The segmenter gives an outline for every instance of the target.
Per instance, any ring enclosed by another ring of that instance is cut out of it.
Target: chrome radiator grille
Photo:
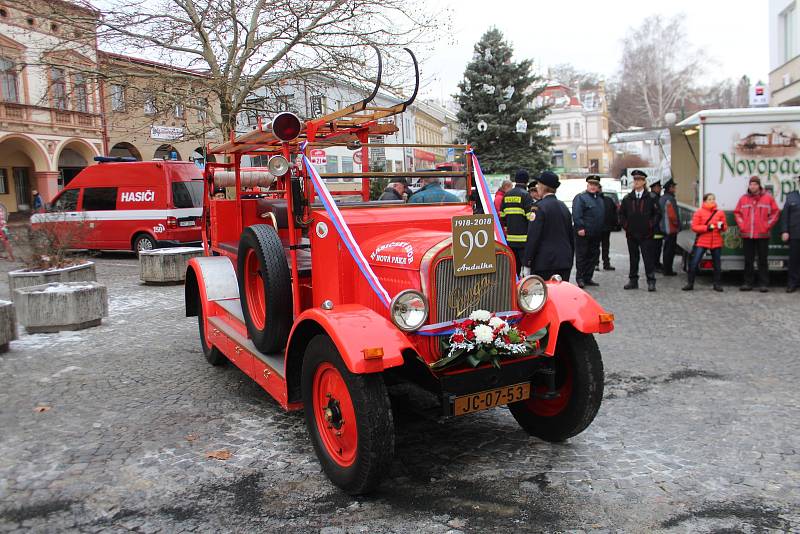
[[[454,276],[453,262],[451,258],[439,262],[435,270],[436,322],[440,322],[467,317],[471,312],[480,309],[496,312],[512,310],[512,302],[511,269],[509,257],[499,253],[496,257],[497,269],[495,273],[458,277]],[[476,285],[483,282],[484,277],[492,284],[482,292],[478,298],[470,297]]]

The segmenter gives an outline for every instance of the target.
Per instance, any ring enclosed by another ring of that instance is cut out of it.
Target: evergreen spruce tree
[[[467,65],[463,79],[458,85],[460,92],[456,97],[461,108],[457,116],[466,133],[468,143],[474,147],[484,173],[513,173],[518,169],[523,168],[533,175],[550,167],[550,139],[541,133],[546,127],[543,122],[548,110],[543,107],[533,108],[530,103],[545,89],[541,79],[531,73],[531,60],[525,60],[517,63],[512,61],[513,48],[503,40],[503,34],[494,27],[486,32],[475,46],[473,60]],[[521,119],[527,122],[527,132],[521,133],[516,132],[517,122]]]

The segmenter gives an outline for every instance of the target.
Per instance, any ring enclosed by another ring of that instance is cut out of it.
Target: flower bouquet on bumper
[[[470,314],[469,318],[455,323],[455,331],[446,339],[442,339],[442,358],[429,366],[434,370],[441,370],[465,362],[474,367],[490,361],[494,367],[500,368],[499,360],[504,358],[509,359],[524,357],[539,349],[540,340],[547,334],[545,328],[527,337],[525,332],[492,313],[484,310],[476,310]]]

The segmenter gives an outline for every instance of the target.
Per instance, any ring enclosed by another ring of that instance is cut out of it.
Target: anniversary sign
[[[494,273],[496,269],[496,263],[493,221],[491,215],[469,215],[452,217],[453,255],[454,272],[456,277],[488,273]]]

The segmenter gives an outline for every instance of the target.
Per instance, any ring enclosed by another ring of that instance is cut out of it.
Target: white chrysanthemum
[[[499,327],[504,327],[506,326],[506,322],[502,319],[497,317],[494,317],[489,320],[489,324],[493,329],[497,329]]]
[[[491,326],[485,325],[479,325],[474,328],[475,338],[477,342],[482,343],[491,343],[494,339],[493,330]]]
[[[489,321],[491,318],[491,313],[487,311],[483,310],[476,310],[470,314],[469,319],[474,321],[485,322]]]

